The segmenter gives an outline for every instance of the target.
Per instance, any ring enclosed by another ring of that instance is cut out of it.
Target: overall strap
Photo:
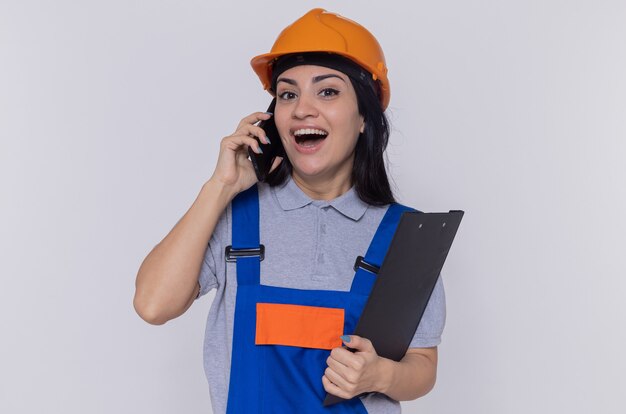
[[[356,271],[351,288],[351,292],[368,296],[376,280],[376,273],[365,269],[370,268],[377,270],[381,266],[390,244],[402,214],[407,211],[413,211],[415,210],[393,202],[389,207],[378,228],[362,261],[365,261],[359,266],[355,265]],[[358,258],[356,263],[360,262]]]
[[[232,201],[232,246],[227,247],[226,255],[228,261],[236,260],[237,276],[237,281],[238,285],[260,285],[260,262],[263,258],[263,247],[260,243],[259,228],[259,203],[257,186],[253,185],[249,189],[238,194]]]

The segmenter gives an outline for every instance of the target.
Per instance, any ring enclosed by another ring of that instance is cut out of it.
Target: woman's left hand
[[[365,392],[378,391],[378,383],[381,379],[380,366],[380,362],[382,358],[378,356],[370,340],[354,335],[349,335],[350,340],[343,343],[355,351],[354,353],[342,347],[334,348],[327,360],[327,368],[322,378],[323,386],[327,392],[345,399],[349,399]]]

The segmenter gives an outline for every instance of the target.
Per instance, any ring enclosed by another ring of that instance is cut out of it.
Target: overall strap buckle
[[[365,261],[363,256],[358,256],[356,259],[355,263],[353,268],[355,272],[360,268],[374,274],[377,274],[380,268],[376,266],[369,263]]]
[[[225,258],[226,262],[236,262],[237,258],[246,257],[259,257],[262,262],[264,259],[265,246],[262,243],[258,248],[244,248],[238,249],[232,248],[232,245],[226,246],[225,251]]]

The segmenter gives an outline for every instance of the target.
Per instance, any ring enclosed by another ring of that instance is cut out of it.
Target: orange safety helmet
[[[387,108],[390,98],[390,90],[385,59],[382,49],[373,35],[364,27],[353,21],[320,8],[316,8],[310,11],[282,31],[276,40],[270,52],[254,57],[251,61],[251,65],[261,81],[265,90],[269,90],[271,84],[273,65],[276,59],[284,55],[295,53],[316,52],[326,52],[335,53],[351,60],[371,73],[373,80],[378,82],[381,91],[380,98],[383,111]]]

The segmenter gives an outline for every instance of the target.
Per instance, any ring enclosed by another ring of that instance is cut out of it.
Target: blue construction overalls
[[[236,260],[237,276],[237,289],[227,414],[278,413],[367,413],[360,399],[356,398],[323,408],[323,401],[326,394],[321,379],[327,366],[326,361],[332,348],[341,345],[340,335],[352,333],[368,297],[376,276],[360,267],[356,271],[350,291],[303,290],[260,285],[261,244],[259,238],[259,207],[257,186],[239,194],[232,202],[232,246],[227,247],[227,260]],[[380,267],[402,212],[409,208],[392,203],[380,224],[364,258],[365,262]],[[306,329],[322,318],[322,328],[315,328],[311,336]],[[284,326],[290,326],[298,332],[295,339],[291,332],[284,332]]]

